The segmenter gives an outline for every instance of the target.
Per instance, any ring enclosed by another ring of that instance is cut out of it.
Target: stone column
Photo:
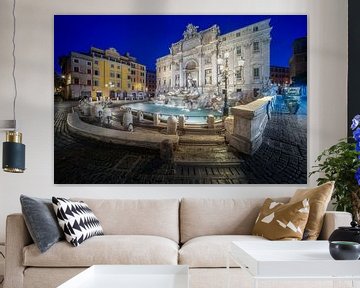
[[[214,116],[210,114],[210,116],[209,114],[207,120],[208,128],[210,129],[214,129],[215,127],[215,120]]]
[[[181,129],[185,129],[186,125],[185,120],[185,116],[183,115],[179,115],[179,128]]]
[[[183,88],[184,86],[184,77],[183,72],[184,74],[183,67],[183,62],[184,61],[180,60],[179,70],[180,76],[180,80],[179,78],[180,82],[180,88]]]
[[[176,66],[174,60],[171,64],[171,82],[170,89],[174,87],[175,87],[175,74],[176,70],[175,68]]]
[[[203,82],[203,69],[202,60],[203,56],[202,58],[202,53],[199,53],[198,58],[199,65],[198,76],[198,87],[203,87],[204,83]]]
[[[142,111],[138,111],[137,113],[137,117],[139,122],[143,121],[143,112]]]
[[[129,107],[123,115],[123,125],[126,130],[130,129],[129,128],[130,123],[133,128],[133,117],[132,112],[130,108]]]
[[[233,147],[240,152],[250,155],[254,154],[261,145],[263,140],[263,133],[269,118],[269,111],[272,98],[271,96],[258,99],[250,103],[245,105],[241,105],[231,108],[232,115],[234,116],[233,129],[232,135],[230,135],[229,144]]]
[[[212,85],[217,85],[217,57],[216,52],[215,50],[212,54]]]
[[[175,116],[170,116],[169,118],[168,116],[167,123],[167,134],[172,135],[176,135],[177,131],[177,120]]]
[[[154,113],[153,116],[153,124],[154,126],[158,126],[160,123],[160,115],[158,113]]]

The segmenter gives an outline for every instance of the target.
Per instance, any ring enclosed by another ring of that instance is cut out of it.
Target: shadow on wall
[[[153,1],[143,0],[134,0],[132,1],[131,2],[131,9],[128,10],[130,15],[131,14],[137,15],[141,14],[160,15],[172,14],[168,11],[170,11],[171,1],[165,0],[157,0]],[[143,13],[138,13],[141,11]]]

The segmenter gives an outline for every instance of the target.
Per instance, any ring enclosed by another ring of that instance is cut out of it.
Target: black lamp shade
[[[21,143],[11,142],[3,142],[3,167],[4,171],[9,172],[16,173],[20,173],[24,172],[25,168],[25,145]]]

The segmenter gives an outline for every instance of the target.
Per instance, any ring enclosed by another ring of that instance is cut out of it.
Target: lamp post
[[[229,73],[231,72],[234,77],[236,76],[236,75],[235,71],[230,71],[228,63],[229,59],[229,52],[225,52],[223,58],[218,58],[219,72],[220,72],[222,77],[222,81],[224,81],[224,89],[223,91],[224,97],[223,116],[228,116],[229,114],[228,99],[228,85]],[[244,59],[241,56],[237,61],[237,63],[239,67],[243,67],[245,63]],[[240,72],[241,74],[241,69]]]
[[[228,98],[228,74],[229,73],[228,64],[229,52],[225,52],[224,55],[224,59],[220,58],[218,58],[218,61],[220,73],[222,73],[222,77],[224,82],[224,89],[223,91],[224,97],[223,116],[227,116],[229,115]],[[225,64],[224,62],[225,59]]]

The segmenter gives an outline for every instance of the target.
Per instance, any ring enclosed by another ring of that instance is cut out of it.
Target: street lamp
[[[222,77],[224,81],[225,86],[223,91],[224,95],[224,99],[223,116],[228,116],[229,114],[228,99],[227,95],[228,93],[227,88],[228,90],[228,75],[229,71],[228,66],[229,52],[225,52],[224,55],[224,59],[220,58],[218,58],[218,62],[220,73],[222,73]],[[224,62],[225,59],[225,64]]]

